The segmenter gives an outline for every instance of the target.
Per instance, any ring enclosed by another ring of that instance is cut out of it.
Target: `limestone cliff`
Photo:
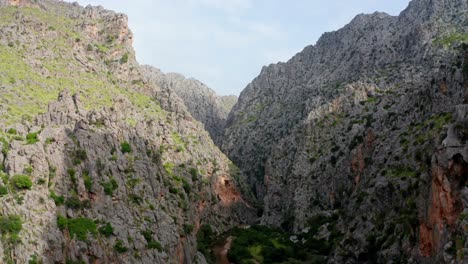
[[[314,238],[331,247],[332,251],[321,251],[328,263],[440,263],[463,262],[468,246],[466,224],[467,202],[466,146],[466,128],[467,81],[468,3],[463,0],[414,0],[398,17],[380,13],[359,15],[343,28],[335,32],[325,33],[315,45],[307,47],[287,62],[267,66],[243,91],[228,118],[222,148],[247,176],[251,186],[265,205],[261,223],[298,233],[309,230],[317,218],[332,217],[333,221],[324,224]]]
[[[136,62],[132,45],[133,36],[127,25],[127,17],[98,7],[86,7],[53,0],[0,1],[0,150],[1,201],[0,224],[0,258],[2,263],[177,263],[204,263],[205,259],[197,250],[196,235],[201,226],[210,226],[217,234],[239,224],[252,222],[256,212],[242,195],[238,170],[215,145],[201,123],[194,119],[181,99],[165,87],[161,87],[146,78],[144,69]]]

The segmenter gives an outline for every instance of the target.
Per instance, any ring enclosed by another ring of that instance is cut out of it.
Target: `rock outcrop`
[[[468,246],[464,218],[466,194],[466,156],[458,155],[467,145],[466,139],[453,135],[466,128],[466,121],[456,121],[456,109],[466,108],[467,82],[467,52],[468,29],[466,25],[468,5],[466,1],[413,0],[405,11],[396,17],[381,13],[359,15],[342,29],[323,35],[316,45],[307,47],[287,62],[264,67],[260,75],[243,91],[228,118],[222,148],[247,176],[247,180],[264,206],[262,223],[299,233],[310,228],[317,216],[334,216],[335,222],[326,224],[336,235],[323,242],[334,246],[330,256],[325,256],[329,263],[385,263],[407,261],[426,263],[462,262]]]

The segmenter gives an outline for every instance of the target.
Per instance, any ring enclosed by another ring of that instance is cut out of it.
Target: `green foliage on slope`
[[[71,47],[76,46],[76,41],[84,39],[76,29],[80,21],[73,20],[65,16],[57,10],[47,11],[36,8],[21,8],[8,7],[0,9],[0,27],[25,21],[44,27],[44,31],[39,29],[28,32],[30,39],[20,42],[12,42],[7,45],[0,45],[0,82],[3,86],[0,101],[0,110],[4,110],[0,117],[3,123],[8,125],[25,121],[30,121],[39,114],[45,113],[48,103],[56,99],[59,92],[66,88],[74,93],[79,91],[85,108],[89,110],[112,106],[113,99],[119,96],[127,98],[133,106],[142,111],[146,116],[157,117],[164,117],[165,113],[154,99],[137,91],[130,81],[116,80],[102,64],[102,59],[106,60],[106,55],[97,54],[92,51],[87,56],[85,64],[89,67],[84,67],[82,60]],[[120,51],[125,48],[116,44],[112,45],[106,44],[108,49],[114,51]],[[22,20],[18,21],[18,13],[22,14]]]

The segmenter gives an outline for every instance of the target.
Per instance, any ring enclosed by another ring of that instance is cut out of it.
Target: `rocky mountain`
[[[86,7],[53,0],[1,0],[0,5],[0,175],[0,199],[2,206],[0,213],[0,259],[5,263],[207,263],[196,238],[200,229],[219,234],[234,226],[251,223],[256,216],[249,200],[241,195],[242,184],[238,169],[215,145],[201,123],[188,110],[189,106],[172,90],[147,77],[145,68],[136,62],[132,45],[133,36],[128,27],[126,16],[97,7]]]
[[[151,66],[142,66],[145,76],[159,86],[164,88],[180,97],[190,113],[195,119],[204,124],[205,128],[210,134],[215,143],[220,144],[222,138],[227,117],[229,112],[232,108],[238,98],[234,96],[219,97],[214,91],[204,84],[197,80],[193,79],[186,79],[183,75],[176,73],[170,73],[164,74],[158,69]]]
[[[307,47],[287,62],[267,66],[239,96],[220,97],[199,81],[138,64],[132,46],[133,38],[125,15],[92,6],[83,7],[56,0],[0,0],[0,241],[1,263],[376,263],[466,263],[468,251],[468,3],[464,0],[413,0],[399,16],[377,13],[358,16],[342,29],[324,34],[315,45]]]
[[[413,0],[399,16],[378,13],[357,16],[345,27],[335,32],[325,33],[315,45],[307,47],[287,62],[267,66],[243,91],[228,118],[221,149],[240,167],[259,200],[263,201],[262,224],[309,236],[305,242],[318,263],[465,263],[468,250],[468,137],[468,3],[464,0]]]

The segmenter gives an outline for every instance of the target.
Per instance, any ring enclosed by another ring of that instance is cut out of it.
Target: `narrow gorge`
[[[0,235],[0,263],[94,263],[250,263],[466,263],[468,256],[468,6],[467,0],[413,0],[398,17],[379,12],[358,15],[342,29],[324,34],[315,45],[308,46],[286,62],[268,65],[238,96],[220,96],[201,81],[137,63],[127,16],[103,8],[53,0],[0,0]]]

